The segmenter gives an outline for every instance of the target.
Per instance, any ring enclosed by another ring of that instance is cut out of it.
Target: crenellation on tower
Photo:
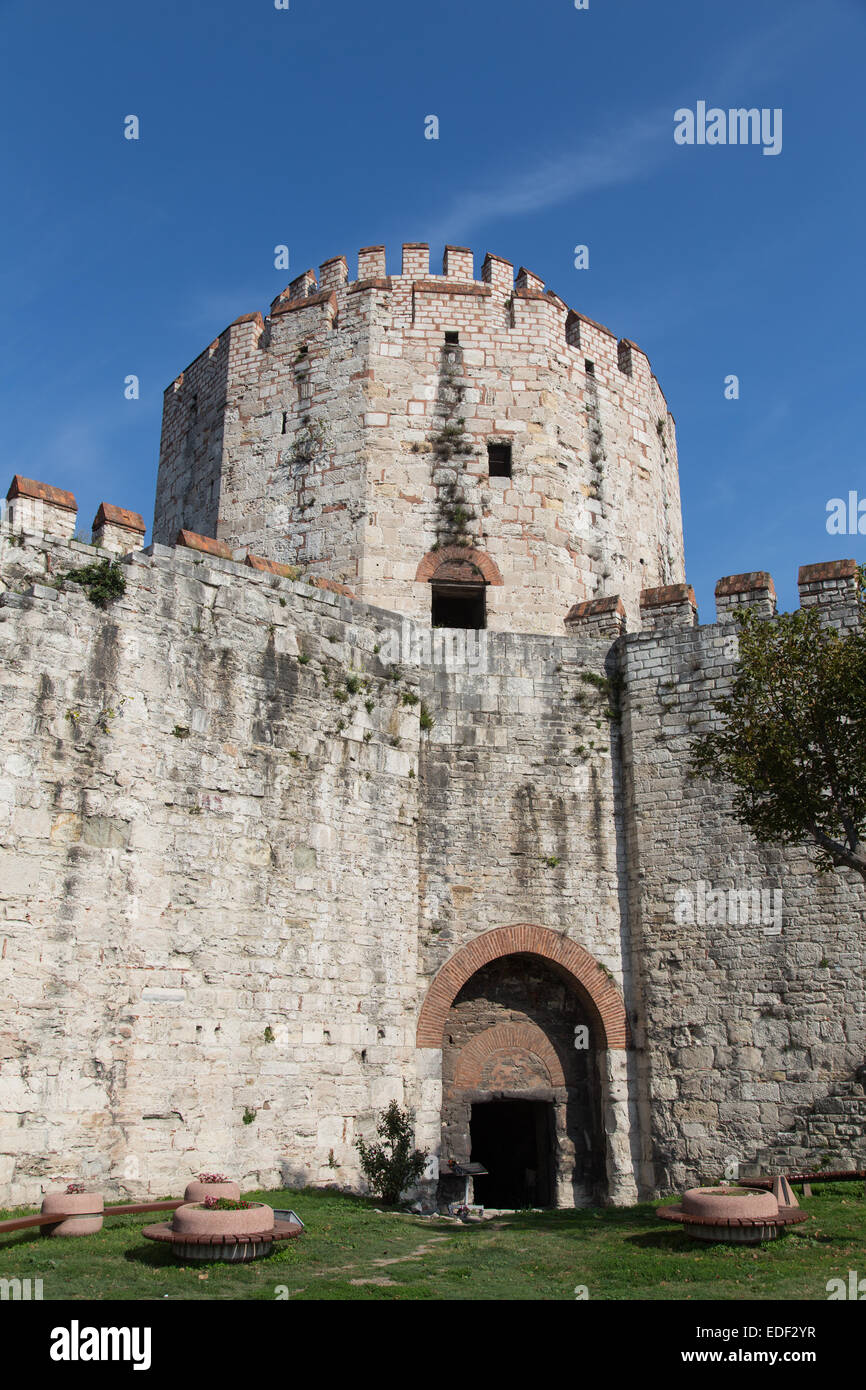
[[[802,608],[817,609],[822,621],[843,631],[854,629],[862,622],[862,608],[860,590],[859,568],[853,558],[831,562],[801,567],[798,576],[800,603]]]
[[[521,266],[518,270],[515,277],[514,285],[515,291],[526,291],[538,293],[543,293],[545,286],[543,279],[532,272]]]
[[[514,284],[514,268],[512,263],[500,257],[488,252],[485,257],[482,267],[482,281],[501,293],[508,296],[512,293]]]
[[[402,249],[402,265],[401,274],[404,278],[417,279],[423,279],[430,274],[430,251],[428,243],[404,243]]]
[[[384,245],[379,245],[362,248],[358,254],[358,280],[373,279],[383,279],[386,275],[386,249]]]
[[[627,617],[621,597],[617,596],[584,601],[575,605],[566,616],[565,627],[568,632],[609,638],[613,642],[627,630]]]
[[[474,255],[470,248],[446,245],[443,255],[442,275],[446,277],[464,281],[474,281]]]
[[[856,562],[851,558],[837,561],[801,566],[798,575],[798,587],[802,607],[832,607],[838,604],[849,604],[856,596],[858,585],[858,571]]]
[[[332,320],[337,315],[338,302],[335,290],[327,288],[317,289],[313,288],[309,293],[281,299],[272,306],[271,313],[271,319],[284,315],[299,312],[307,314],[315,308],[320,307],[324,310],[324,314]]]
[[[334,290],[344,287],[349,280],[347,260],[344,254],[330,258],[319,266],[319,284],[322,290]]]
[[[279,302],[306,298],[316,293],[318,285],[315,269],[310,268],[292,280],[287,288],[278,298]]]

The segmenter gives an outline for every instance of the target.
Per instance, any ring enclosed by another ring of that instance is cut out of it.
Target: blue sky
[[[0,3],[0,156],[4,195],[0,266],[3,492],[14,471],[72,489],[85,530],[102,499],[152,515],[163,389],[236,315],[265,307],[291,276],[343,251],[351,264],[359,246],[385,241],[395,270],[402,241],[430,241],[434,269],[446,240],[494,252],[536,271],[567,302],[645,349],[677,420],[688,578],[695,585],[703,621],[713,621],[713,585],[722,574],[769,568],[784,608],[795,607],[799,564],[866,554],[866,536],[827,534],[826,502],[853,490],[866,500],[864,357],[864,72],[865,0],[726,0],[592,0],[584,12],[570,0],[442,0],[423,6],[389,0],[294,0],[281,12],[268,0],[183,0],[183,4],[43,3]],[[677,146],[673,112],[698,103],[783,109],[783,148],[775,158],[752,146]],[[290,246],[290,274],[273,269],[273,247]],[[123,118],[140,116],[141,140],[123,139]],[[141,399],[124,400],[124,377],[140,377]],[[573,268],[576,244],[590,246],[590,269]],[[423,139],[427,114],[440,117],[440,140]],[[724,399],[726,375],[740,378],[740,400]]]

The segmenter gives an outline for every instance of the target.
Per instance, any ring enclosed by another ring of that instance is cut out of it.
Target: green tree
[[[360,1156],[360,1166],[372,1190],[380,1195],[386,1204],[395,1205],[399,1200],[401,1193],[420,1177],[426,1165],[428,1151],[414,1149],[414,1118],[411,1112],[402,1110],[395,1099],[380,1114],[375,1128],[381,1142],[368,1144],[361,1138],[354,1140]]]
[[[762,843],[812,844],[819,873],[845,867],[866,879],[866,567],[859,568],[860,627],[842,632],[822,622],[814,607],[762,620],[749,608],[738,614],[740,666],[729,695],[715,704],[722,724],[696,738],[692,748],[692,773],[734,785],[734,813]]]

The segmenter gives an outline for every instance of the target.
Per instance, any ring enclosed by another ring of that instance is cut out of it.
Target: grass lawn
[[[402,1213],[378,1214],[373,1200],[320,1190],[248,1193],[244,1195],[296,1210],[308,1227],[299,1239],[275,1248],[276,1254],[248,1265],[178,1264],[165,1246],[142,1239],[141,1227],[164,1218],[160,1215],[108,1218],[101,1234],[78,1239],[44,1239],[36,1227],[0,1238],[0,1278],[42,1278],[44,1300],[274,1299],[281,1285],[293,1300],[379,1300],[574,1299],[576,1286],[585,1285],[591,1300],[827,1299],[826,1282],[853,1269],[866,1273],[866,1205],[861,1184],[823,1184],[802,1204],[813,1218],[776,1241],[755,1248],[700,1244],[654,1216],[654,1203],[619,1209],[521,1213],[467,1226]]]

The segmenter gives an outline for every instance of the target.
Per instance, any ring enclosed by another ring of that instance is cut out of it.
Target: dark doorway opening
[[[434,584],[432,586],[432,627],[441,627],[471,629],[484,629],[486,624],[485,584],[462,585]]]
[[[481,1163],[488,1171],[488,1176],[474,1179],[475,1202],[493,1208],[545,1207],[552,1205],[553,1103],[540,1101],[502,1100],[472,1104],[470,1125],[471,1161]]]

